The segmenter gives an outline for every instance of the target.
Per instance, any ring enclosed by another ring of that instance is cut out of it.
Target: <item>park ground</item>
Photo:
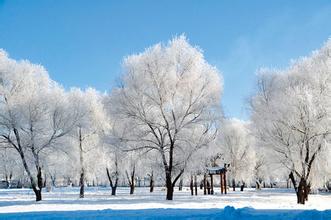
[[[43,197],[43,201],[35,203],[33,191],[29,189],[4,189],[0,190],[0,219],[110,219],[195,219],[266,219],[270,220],[277,219],[331,219],[331,193],[321,193],[310,195],[309,200],[305,205],[296,204],[296,197],[293,189],[276,189],[278,188],[257,190],[253,189],[247,189],[243,192],[237,191],[229,191],[227,195],[222,195],[218,189],[215,190],[215,195],[203,195],[203,191],[199,191],[198,196],[191,196],[188,187],[181,191],[175,191],[174,197],[174,201],[165,201],[165,188],[156,188],[154,193],[150,193],[148,188],[141,187],[137,187],[134,195],[129,195],[129,188],[125,187],[120,187],[117,192],[117,196],[111,196],[110,188],[106,187],[87,187],[84,199],[79,199],[79,188],[73,187],[67,187],[63,188],[55,188],[50,192],[44,192]]]

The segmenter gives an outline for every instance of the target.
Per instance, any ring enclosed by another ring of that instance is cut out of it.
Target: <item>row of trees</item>
[[[4,51],[0,51],[0,135],[1,143],[0,156],[2,160],[1,171],[6,181],[26,174],[38,201],[42,199],[42,189],[45,185],[45,179],[54,183],[60,178],[75,182],[80,186],[80,197],[84,197],[84,187],[88,180],[99,183],[108,179],[114,196],[121,179],[125,178],[133,194],[136,178],[148,176],[152,193],[154,182],[161,180],[167,190],[166,199],[172,200],[175,184],[187,183],[192,175],[206,175],[206,167],[221,166],[225,163],[230,164],[228,176],[235,190],[236,185],[254,184],[260,189],[262,182],[291,179],[296,190],[299,203],[304,203],[311,188],[319,187],[330,178],[328,158],[330,151],[329,142],[330,108],[330,43],[310,57],[298,61],[285,71],[262,70],[258,82],[258,90],[251,100],[252,117],[250,122],[223,118],[220,103],[223,84],[220,74],[217,69],[206,62],[200,49],[190,45],[183,35],[163,44],[158,44],[145,50],[144,52],[126,57],[123,62],[123,74],[121,83],[109,93],[102,94],[91,88],[84,90],[74,88],[67,91],[51,79],[44,68],[26,61],[17,61],[10,59]]]

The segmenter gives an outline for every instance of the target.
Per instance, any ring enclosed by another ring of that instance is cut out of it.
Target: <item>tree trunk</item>
[[[133,183],[131,186],[130,184],[130,195],[134,194],[134,191],[135,187]]]
[[[42,200],[42,197],[41,190],[38,189],[34,187],[33,190],[35,194],[36,198],[36,200],[37,202]]]
[[[116,195],[116,191],[118,183],[118,176],[117,169],[116,167],[115,178],[115,182],[114,184],[110,173],[108,168],[106,168],[106,171],[108,179],[110,183],[111,189],[111,195],[115,196]]]
[[[162,151],[162,157],[166,180],[166,184],[167,191],[166,200],[173,200],[173,198],[174,188],[176,183],[182,175],[184,173],[184,169],[181,169],[179,173],[177,174],[173,180],[172,181],[172,176],[173,172],[172,172],[174,167],[173,162],[174,158],[174,148],[175,144],[174,140],[171,140],[170,140],[169,155],[168,161],[167,162],[166,156],[163,150]],[[171,134],[169,133],[168,133],[168,134],[170,138],[171,139]],[[170,131],[168,128],[168,132],[171,132]]]
[[[153,170],[150,176],[150,192],[151,194],[154,190],[154,179]]]
[[[259,181],[256,181],[256,189],[259,190],[261,189],[261,185],[260,185]]]
[[[80,186],[80,193],[79,197],[82,198],[84,198],[84,184],[85,186],[84,182],[85,176],[84,168],[82,168],[81,171],[79,184]]]
[[[116,191],[117,187],[116,186],[112,186],[114,187],[111,187],[111,195],[114,196],[116,195]]]
[[[235,179],[232,179],[232,186],[234,192],[236,187],[235,183]]]
[[[223,172],[223,177],[224,189],[224,193],[227,194],[227,181],[226,174],[227,170],[225,170],[224,174]]]
[[[211,179],[211,195],[215,194],[214,193],[214,188],[213,179],[213,175],[210,175]]]
[[[198,189],[197,184],[197,175],[195,175],[194,180],[194,184],[195,194],[197,197],[197,187]]]
[[[221,194],[225,193],[224,192],[224,180],[223,175],[224,174],[220,173],[220,182]]]
[[[18,149],[15,145],[15,147],[17,150],[21,158],[23,165],[24,168],[29,178],[31,185],[32,188],[36,196],[36,201],[41,201],[42,199],[41,191],[42,187],[42,180],[41,173],[41,169],[38,165],[37,168],[37,185],[32,175],[29,167],[25,158],[25,155],[23,149],[21,145],[20,136],[18,131],[15,127],[14,130],[14,132],[16,139]]]
[[[207,193],[207,188],[206,183],[207,185],[206,181],[207,183],[206,178],[206,174],[204,174],[203,185],[204,195],[208,194]]]
[[[84,198],[84,186],[85,178],[84,161],[83,148],[82,144],[83,140],[80,126],[79,129],[79,148],[80,160],[80,164],[81,168],[79,184],[80,186],[80,193],[79,197],[81,198]]]
[[[134,192],[135,186],[135,166],[133,166],[133,169],[130,175],[130,177],[127,171],[126,170],[126,174],[130,188],[130,194],[131,196]]]
[[[301,176],[299,184],[297,187],[296,181],[294,177],[293,172],[291,172],[289,176],[295,189],[297,197],[297,203],[300,204],[305,204],[305,200],[306,202],[308,200],[308,196],[310,188],[309,184],[307,184],[307,180]]]
[[[240,191],[243,191],[245,186],[245,183],[243,182],[240,188]]]
[[[310,188],[307,183],[307,181],[303,178],[301,178],[300,181],[297,191],[297,200],[298,204],[305,204],[305,201],[308,201],[308,196]]]
[[[166,200],[173,200],[173,194],[174,190],[173,185],[171,179],[171,175],[166,175],[166,187],[167,189]]]
[[[41,201],[42,199],[42,188],[43,184],[42,175],[41,169],[42,168],[38,167],[37,180],[37,187],[33,185],[32,188],[36,196],[36,201]]]
[[[191,175],[190,185],[191,195],[193,196],[194,195],[193,184],[193,176]]]

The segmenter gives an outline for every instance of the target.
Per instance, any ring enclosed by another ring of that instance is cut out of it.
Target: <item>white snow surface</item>
[[[43,201],[39,202],[34,202],[34,192],[30,189],[12,189],[0,190],[0,213],[13,213],[30,212],[53,211],[101,210],[109,209],[116,210],[164,209],[222,209],[228,206],[239,208],[247,207],[259,210],[306,210],[304,209],[326,210],[331,209],[331,193],[324,193],[309,195],[309,201],[304,205],[296,204],[296,197],[293,189],[265,189],[259,190],[251,189],[247,189],[243,192],[237,191],[229,191],[227,195],[221,194],[219,190],[215,187],[216,195],[203,195],[203,191],[199,189],[198,196],[191,196],[188,187],[181,191],[175,191],[174,197],[174,201],[165,201],[165,188],[156,188],[154,193],[149,193],[149,188],[141,187],[136,187],[135,195],[129,195],[129,188],[123,187],[119,187],[116,196],[111,196],[110,188],[106,187],[86,187],[85,199],[79,199],[79,188],[70,187],[64,188],[55,188],[50,192],[43,192]]]

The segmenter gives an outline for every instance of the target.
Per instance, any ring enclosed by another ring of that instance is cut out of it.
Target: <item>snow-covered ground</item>
[[[110,196],[110,188],[95,187],[97,188],[86,188],[86,196],[83,200],[78,198],[79,188],[56,188],[51,192],[44,192],[42,201],[38,203],[34,201],[34,195],[31,189],[20,189],[0,190],[0,219],[9,219],[22,218],[31,219],[32,216],[37,219],[43,219],[46,214],[58,219],[76,216],[78,218],[82,218],[88,216],[91,218],[105,216],[111,217],[118,216],[123,216],[135,218],[142,217],[169,218],[176,216],[185,218],[188,217],[207,218],[219,217],[228,213],[227,216],[242,215],[251,215],[255,219],[267,214],[289,218],[290,213],[294,219],[307,219],[308,216],[320,219],[331,219],[331,194],[318,194],[309,196],[309,200],[306,205],[300,205],[296,204],[296,199],[293,189],[264,189],[260,191],[253,189],[247,189],[243,192],[237,191],[235,192],[231,191],[226,195],[221,195],[218,189],[215,189],[216,195],[203,195],[201,190],[198,196],[191,196],[188,188],[180,192],[176,190],[173,201],[165,201],[165,192],[163,188],[156,188],[154,193],[149,193],[149,188],[141,188],[137,187],[134,195],[128,195],[129,188],[119,188],[116,196]],[[306,210],[330,210],[325,212],[311,211],[303,211]],[[305,218],[297,218],[302,215]]]

